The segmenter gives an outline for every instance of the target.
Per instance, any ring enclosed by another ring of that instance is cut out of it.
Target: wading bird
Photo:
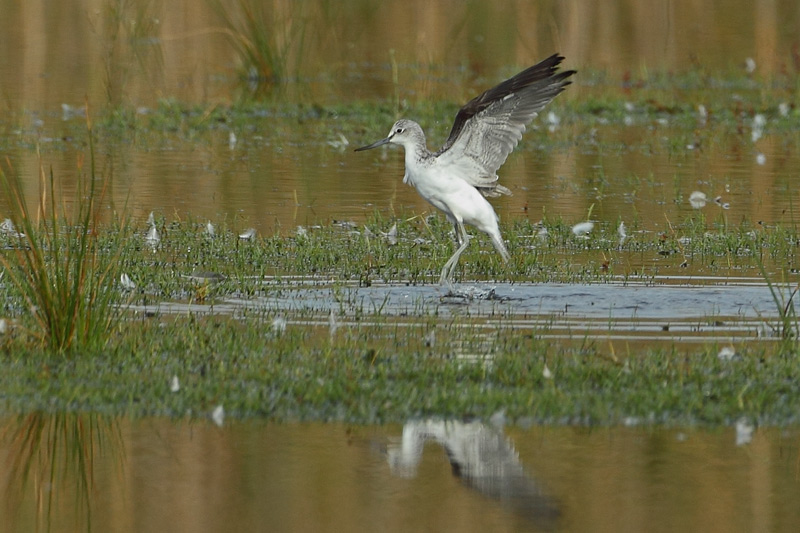
[[[556,53],[550,57],[477,96],[460,109],[445,144],[436,152],[428,151],[425,135],[420,125],[411,120],[401,119],[394,124],[386,138],[355,150],[360,151],[372,149],[386,144],[402,145],[405,150],[405,172],[403,182],[414,186],[420,195],[433,206],[442,211],[454,226],[458,248],[442,268],[440,282],[453,292],[451,280],[459,258],[469,244],[470,237],[463,224],[468,224],[487,234],[505,263],[510,257],[498,228],[498,218],[487,198],[511,194],[510,190],[498,183],[497,171],[518,143],[528,124],[536,117],[538,112],[570,84],[568,78],[574,74],[574,70],[556,72],[563,58]]]

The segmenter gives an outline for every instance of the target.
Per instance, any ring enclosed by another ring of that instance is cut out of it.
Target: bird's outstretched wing
[[[568,79],[575,71],[556,72],[564,58],[555,54],[479,95],[461,108],[457,115],[449,136],[443,147],[436,154],[438,162],[451,168],[466,181],[477,188],[486,196],[497,196],[511,193],[508,189],[498,184],[497,171],[518,143],[527,126],[545,106],[571,83]]]

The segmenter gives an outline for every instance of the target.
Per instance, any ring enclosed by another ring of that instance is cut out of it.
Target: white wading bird
[[[368,150],[389,143],[403,146],[405,150],[405,173],[403,182],[414,186],[423,198],[445,214],[454,227],[458,247],[441,271],[440,283],[453,292],[451,280],[459,258],[469,244],[470,236],[466,231],[464,223],[471,225],[487,234],[498,252],[506,263],[510,257],[500,234],[497,215],[489,202],[485,198],[511,194],[510,190],[498,183],[497,171],[518,143],[528,124],[536,117],[538,112],[570,84],[568,78],[574,74],[574,70],[556,72],[564,57],[555,54],[492,88],[470,101],[460,109],[445,144],[435,153],[428,150],[425,135],[419,123],[401,118],[392,127],[388,137],[354,151]]]

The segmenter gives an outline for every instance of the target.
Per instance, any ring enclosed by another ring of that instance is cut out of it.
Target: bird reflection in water
[[[535,525],[538,529],[551,530],[555,527],[560,514],[555,500],[546,494],[539,483],[527,475],[517,453],[507,438],[497,429],[477,421],[465,422],[450,420],[429,419],[405,422],[400,442],[388,446],[388,462],[393,474],[403,477],[414,477],[421,459],[424,446],[427,441],[434,441],[445,449],[454,475],[468,487],[488,498],[499,501],[502,505]]]

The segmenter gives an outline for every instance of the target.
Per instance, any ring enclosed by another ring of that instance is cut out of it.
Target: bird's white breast
[[[413,185],[421,196],[432,205],[445,213],[449,218],[462,220],[467,223],[482,229],[488,221],[495,221],[496,217],[491,206],[476,188],[464,181],[451,167],[439,165],[436,159],[429,159],[421,164],[411,165],[407,162],[404,180],[408,184]]]

